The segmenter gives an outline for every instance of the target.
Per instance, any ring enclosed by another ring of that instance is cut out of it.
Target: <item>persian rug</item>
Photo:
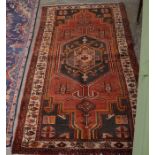
[[[40,26],[36,40],[30,65],[21,106],[18,123],[12,150],[13,153],[34,154],[51,154],[55,155],[60,153],[64,155],[80,154],[87,155],[93,154],[116,155],[131,155],[134,131],[134,124],[136,112],[137,81],[138,71],[138,67],[134,53],[127,17],[123,3],[115,3],[113,4],[106,4],[66,5],[46,6],[42,8],[42,12]]]
[[[19,92],[25,66],[29,48],[33,34],[33,30],[37,9],[39,4],[39,0],[7,0],[6,3],[6,15],[7,13],[6,20],[6,69],[6,84],[7,88],[6,93],[6,103],[7,107],[6,112],[6,146],[10,146],[12,138],[13,131],[13,127],[16,111],[18,95],[18,91]]]

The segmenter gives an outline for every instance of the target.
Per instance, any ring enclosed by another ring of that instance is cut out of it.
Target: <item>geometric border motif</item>
[[[7,57],[6,62],[6,83],[7,87],[6,92],[6,107],[7,105],[6,111],[7,115],[6,120],[6,143],[7,147],[11,146],[11,144],[13,136],[13,129],[16,113],[20,89],[22,82],[24,72],[28,54],[29,54],[29,49],[31,45],[31,41],[33,36],[33,30],[36,16],[39,5],[39,0],[35,0],[27,2],[22,0],[18,0],[11,1],[7,0],[6,2],[7,24],[7,29],[6,31],[7,35],[6,37],[7,41],[6,45],[7,50],[6,57]]]
[[[131,105],[133,119],[133,123],[134,123],[136,110],[135,111],[136,99],[136,91],[137,85],[136,80],[138,73],[138,67],[134,53],[131,41],[131,37],[129,29],[129,25],[123,25],[124,23],[124,19],[128,19],[127,18],[124,8],[125,7],[121,4],[108,4],[109,7],[112,7],[114,13],[116,37],[117,37],[118,48],[120,55],[121,62],[125,78],[127,84],[127,88],[129,93],[129,97]],[[52,35],[53,27],[55,18],[54,13],[56,9],[63,9],[68,8],[68,6],[50,6],[49,8],[48,6],[47,17],[48,17],[46,23],[43,35],[43,39],[45,36],[46,40],[47,41],[42,41],[38,57],[38,62],[42,63],[42,65],[43,71],[42,69],[43,75],[42,73],[43,78],[39,78],[40,83],[38,84],[42,86],[40,89],[38,93],[36,93],[35,87],[32,87],[31,95],[29,104],[33,104],[37,105],[38,109],[37,111],[36,109],[36,114],[40,112],[39,111],[41,96],[39,92],[43,92],[42,91],[44,84],[44,78],[46,70],[47,64],[47,63],[46,59],[42,60],[42,54],[44,54],[47,58],[49,49],[48,50],[47,46],[50,46],[50,39]],[[22,146],[25,148],[43,148],[43,146],[53,144],[59,148],[60,147],[64,147],[58,145],[59,141],[51,141],[49,142],[45,141],[41,142],[39,141],[35,141],[35,135],[37,134],[34,134],[27,139],[26,134],[23,133],[27,133],[26,132],[25,128],[35,124],[36,124],[38,119],[38,115],[35,116],[37,117],[31,117],[32,113],[31,108],[27,114],[24,128],[25,132],[23,132]],[[120,146],[121,149],[131,149],[132,147],[132,142],[127,142],[125,141],[120,143],[120,145],[119,146],[118,142],[113,141],[107,142],[108,141],[104,141],[97,143],[99,144],[94,146],[96,147],[87,148],[88,149],[92,150],[93,149],[105,149],[109,148],[118,149],[119,147]],[[69,8],[98,8],[105,7],[106,4],[101,4],[99,5],[73,5],[69,6]],[[77,142],[72,141],[72,142],[65,141],[61,144],[64,145],[65,143],[65,148],[69,148],[72,149],[75,145],[74,149],[78,149],[83,150],[77,146]],[[39,67],[38,69],[36,64],[35,76],[34,74],[33,84],[33,86],[38,77]],[[13,152],[16,152],[16,150],[17,134],[14,143]],[[33,123],[27,122],[28,121],[28,117],[34,119]],[[36,132],[36,129],[34,126],[33,132],[37,133]],[[85,142],[84,146],[86,146],[88,142]],[[46,50],[44,47],[45,43],[46,45]],[[20,145],[19,142],[18,145]]]

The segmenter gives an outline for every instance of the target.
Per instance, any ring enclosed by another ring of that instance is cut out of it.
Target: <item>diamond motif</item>
[[[84,100],[79,104],[77,105],[77,109],[78,109],[84,113],[84,114],[88,114],[90,111],[95,109],[95,105],[89,101],[85,100]]]
[[[101,75],[105,74],[109,70],[107,58],[106,49],[106,44],[103,42],[99,41],[96,39],[87,36],[83,36],[79,38],[68,43],[63,46],[63,49],[61,55],[61,66],[60,71],[61,73],[66,75],[79,82],[85,84],[87,84],[92,81],[99,77]]]

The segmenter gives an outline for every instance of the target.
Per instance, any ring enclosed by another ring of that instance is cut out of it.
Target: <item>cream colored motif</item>
[[[47,66],[47,59],[51,42],[51,40],[55,19],[55,10],[57,9],[61,10],[66,8],[66,6],[58,6],[60,7],[54,6],[56,7],[48,7],[46,23],[39,51],[39,54],[35,70],[35,72],[30,99],[24,127],[24,130],[22,143],[22,147],[26,147],[31,148],[33,147],[38,148],[43,148],[43,146],[47,146],[52,144],[56,147],[58,147],[59,146],[57,145],[63,141],[56,141],[57,140],[51,141],[35,141],[37,128],[38,119],[40,106],[41,104],[40,102],[43,88],[44,84],[44,80]],[[125,35],[122,19],[120,8],[119,4],[110,4],[112,5],[107,5],[112,8],[114,16],[115,24],[115,28],[117,39],[118,47],[121,58],[121,62],[127,85],[127,90],[128,88],[130,102],[132,107],[136,105],[136,97],[132,94],[136,94],[136,82],[134,74],[131,66],[130,59],[128,53],[128,48]],[[83,55],[79,57],[77,59],[83,63],[80,65],[85,65],[86,70],[88,66],[86,61],[92,61],[93,59],[91,55],[87,54],[88,55]],[[92,8],[90,7],[97,8],[102,7],[103,9],[106,5],[84,5],[82,6],[71,6],[69,7],[73,9],[76,8],[82,9],[80,8]],[[105,141],[100,141],[98,142],[91,142],[95,144],[91,146],[95,149],[104,148],[104,147],[107,142]],[[71,141],[65,141],[62,143],[66,144],[65,148],[73,148],[73,145],[75,145],[75,149],[80,149],[76,146],[75,141],[69,142]],[[123,148],[129,148],[129,144],[133,143],[131,142],[125,142],[125,141],[120,143],[124,144]],[[116,141],[110,141],[109,143],[110,147],[115,148]],[[87,148],[87,142],[83,142],[85,147],[85,148],[89,149],[91,148]],[[134,115],[136,111],[132,108],[132,113]],[[35,112],[31,109],[34,107],[36,108]],[[122,55],[125,51],[126,56],[122,56]],[[130,91],[134,89],[134,92]],[[37,144],[36,143],[38,144],[34,146],[33,144]],[[41,65],[41,69],[40,71],[40,67]],[[52,129],[52,133],[53,135],[53,131]],[[131,86],[132,83],[132,88]]]

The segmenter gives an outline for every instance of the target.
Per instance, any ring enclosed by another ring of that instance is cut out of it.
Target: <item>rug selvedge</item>
[[[13,151],[30,152],[36,148],[36,153],[44,149],[46,154],[51,147],[52,151],[57,150],[70,149],[79,150],[96,150],[111,149],[115,151],[122,150],[130,151],[132,147],[134,121],[136,110],[136,83],[135,72],[132,68],[132,61],[129,55],[129,48],[122,19],[122,15],[121,4],[101,4],[99,5],[84,5],[44,7],[42,11],[42,17],[40,29],[36,42],[36,47],[32,58],[21,109],[23,114],[18,118],[24,120],[19,123],[13,149]]]

